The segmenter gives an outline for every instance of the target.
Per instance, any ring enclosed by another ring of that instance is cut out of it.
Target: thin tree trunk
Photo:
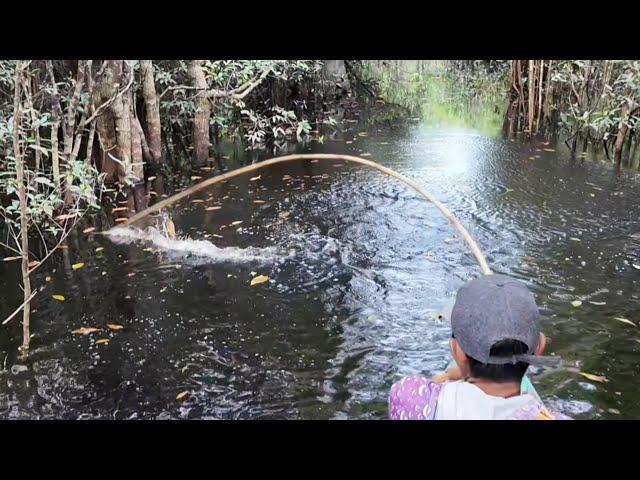
[[[162,163],[161,126],[159,107],[159,103],[155,87],[153,64],[151,60],[141,60],[142,87],[142,91],[145,107],[146,138],[152,162],[156,164]]]
[[[33,131],[36,143],[35,156],[35,170],[37,173],[40,169],[41,163],[41,143],[38,122],[33,105],[31,91],[31,80],[30,76],[26,76],[23,80],[26,105],[29,112],[31,130]]]
[[[528,73],[527,77],[528,87],[528,126],[529,136],[533,135],[533,124],[535,109],[535,63],[533,60],[529,60]]]
[[[27,200],[24,173],[24,158],[20,148],[20,134],[22,119],[21,96],[21,87],[23,72],[23,65],[22,61],[17,61],[16,65],[14,95],[14,114],[13,137],[13,147],[17,173],[18,193],[20,208],[20,217],[21,255],[22,259],[21,266],[23,289],[23,298],[25,302],[23,309],[23,343],[20,350],[24,353],[28,350],[30,337],[30,304],[28,300],[31,295],[31,289],[28,264],[29,263],[28,225]]]
[[[542,60],[540,64],[539,85],[538,108],[536,124],[536,134],[538,134],[540,129],[541,119],[542,115],[543,95],[544,68],[544,60]]]
[[[67,108],[65,126],[63,130],[64,144],[64,150],[65,160],[69,161],[73,150],[73,145],[75,125],[77,110],[84,85],[85,75],[85,70],[86,66],[84,61],[79,60],[78,62],[76,80],[73,96]]]
[[[48,74],[49,74],[52,86],[51,105],[51,117],[52,121],[51,132],[51,148],[52,168],[55,187],[57,191],[61,191],[61,181],[59,163],[59,145],[58,138],[60,125],[61,111],[59,94],[51,60],[47,60],[46,63]]]
[[[619,171],[621,165],[622,155],[622,149],[624,140],[627,132],[628,126],[629,109],[629,105],[625,102],[621,108],[621,117],[616,138],[614,145],[614,158],[616,163],[616,167]]]
[[[545,95],[545,100],[544,102],[545,106],[543,112],[543,117],[547,120],[548,128],[553,131],[554,129],[551,123],[551,114],[550,110],[551,98],[550,92],[551,88],[551,72],[553,60],[549,60],[547,67],[547,81]]]
[[[91,164],[92,158],[92,152],[96,127],[96,121],[91,122],[88,137],[88,141],[86,150],[85,161],[87,164]]]
[[[133,166],[134,183],[138,184],[144,181],[144,170],[143,166],[144,162],[142,146],[142,139],[141,137],[143,134],[142,130],[139,126],[138,121],[131,107],[129,95],[125,94],[124,96],[128,98],[125,104],[129,103],[129,109],[131,130],[130,134],[131,142],[131,159]]]
[[[196,89],[195,102],[196,112],[194,117],[193,130],[194,158],[196,165],[204,164],[208,159],[209,155],[209,122],[211,109],[207,95],[207,85],[204,73],[201,67],[203,61],[197,60],[192,60],[189,64],[188,71],[194,86]]]

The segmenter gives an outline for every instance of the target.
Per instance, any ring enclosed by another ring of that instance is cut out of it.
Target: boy
[[[452,337],[450,341],[451,352],[458,367],[447,369],[445,374],[430,380],[421,376],[408,377],[393,385],[389,399],[389,415],[391,420],[508,419],[569,419],[562,415],[549,412],[534,393],[521,392],[521,383],[529,365],[551,365],[560,362],[558,357],[541,357],[547,340],[540,330],[540,315],[532,293],[521,283],[506,276],[493,274],[470,281],[459,290],[451,315]]]

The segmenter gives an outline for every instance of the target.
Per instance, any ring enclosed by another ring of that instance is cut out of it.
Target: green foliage
[[[261,145],[268,141],[279,141],[290,135],[303,136],[311,131],[308,120],[299,117],[304,116],[306,105],[305,101],[296,102],[294,109],[288,108],[284,105],[273,105],[268,92],[267,99],[259,98],[261,90],[267,87],[268,81],[298,84],[314,78],[321,69],[321,62],[309,60],[205,60],[203,66],[208,88],[223,91],[231,91],[248,85],[268,73],[267,79],[241,100],[233,96],[219,98],[214,101],[210,123],[217,135],[245,137],[250,146]],[[166,126],[174,125],[184,132],[189,132],[195,109],[192,90],[188,88],[168,90],[167,95],[160,100],[161,117]],[[182,85],[190,86],[187,70],[188,65],[185,61],[157,62],[156,80],[160,92]]]
[[[490,133],[496,133],[501,125],[506,96],[506,71],[504,63],[495,61],[488,66],[472,63],[473,68],[466,63],[429,61],[411,62],[402,61],[396,62],[387,61],[383,62],[361,62],[361,75],[366,82],[375,84],[380,97],[385,101],[407,107],[410,116],[419,116],[428,125],[443,125],[475,128]]]
[[[612,138],[617,132],[621,119],[622,106],[626,104],[632,112],[627,123],[632,132],[639,120],[637,107],[640,103],[640,61],[636,60],[590,61],[574,60],[555,62],[551,79],[554,89],[552,108],[558,111],[560,131],[569,137],[580,136],[598,142]]]

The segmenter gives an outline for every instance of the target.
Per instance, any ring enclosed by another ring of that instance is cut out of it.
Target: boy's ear
[[[545,335],[541,332],[539,335],[539,341],[535,351],[535,355],[541,356],[546,346],[547,340]]]
[[[462,349],[457,339],[453,338],[450,341],[450,346],[452,355],[456,363],[462,372],[463,376],[469,376],[469,363],[468,358],[466,354]]]

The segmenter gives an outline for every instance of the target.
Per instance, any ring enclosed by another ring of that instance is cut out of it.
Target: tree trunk
[[[156,93],[153,70],[153,64],[151,60],[141,60],[142,87],[142,91],[145,107],[146,138],[152,162],[156,165],[162,163],[161,126],[159,108],[159,101]]]
[[[193,126],[194,159],[196,165],[200,165],[206,162],[209,157],[209,123],[211,107],[207,98],[207,85],[204,73],[201,67],[202,61],[198,60],[192,60],[189,64],[188,71],[194,86],[196,88],[195,103],[196,111]]]
[[[117,169],[119,182],[124,185],[126,176],[130,171],[131,167],[131,126],[128,99],[128,95],[125,94],[117,96],[110,107],[114,115],[116,139],[117,143],[117,155],[118,165]],[[127,83],[122,81],[123,77],[123,60],[118,61],[109,61],[108,69],[112,71],[113,78],[117,84],[117,88],[123,87]]]
[[[24,159],[20,147],[20,134],[22,119],[21,96],[21,86],[24,67],[22,61],[17,61],[15,75],[14,100],[13,148],[16,165],[18,189],[18,193],[20,208],[20,226],[21,248],[20,246],[22,260],[21,265],[23,288],[23,298],[25,302],[23,309],[23,342],[21,348],[22,353],[26,353],[29,347],[30,333],[30,306],[29,299],[31,295],[31,290],[29,272],[28,218],[26,189],[24,175]]]
[[[624,141],[627,131],[628,127],[629,109],[629,105],[625,102],[621,109],[621,117],[615,142],[614,147],[614,157],[616,164],[616,168],[619,170],[621,166],[622,154],[622,150]]]
[[[533,136],[533,125],[535,109],[535,64],[533,60],[529,60],[528,65],[528,72],[527,76],[528,88],[528,130],[529,136]]]
[[[51,148],[52,168],[55,187],[57,191],[61,191],[61,181],[59,165],[59,150],[58,139],[61,113],[60,100],[54,73],[53,68],[52,61],[47,60],[46,65],[52,86],[51,105],[51,134],[50,138],[51,142]]]
[[[112,159],[109,155],[117,155],[117,145],[115,119],[112,109],[109,108],[104,111],[102,115],[98,116],[95,122],[100,148],[99,154],[101,171],[106,174],[106,181],[113,181],[120,177],[124,178],[124,169]],[[115,85],[119,80],[120,72],[117,65],[112,65],[112,61],[106,61],[103,65],[102,74],[101,78],[97,81],[92,100],[94,110],[114,96],[117,92]]]

